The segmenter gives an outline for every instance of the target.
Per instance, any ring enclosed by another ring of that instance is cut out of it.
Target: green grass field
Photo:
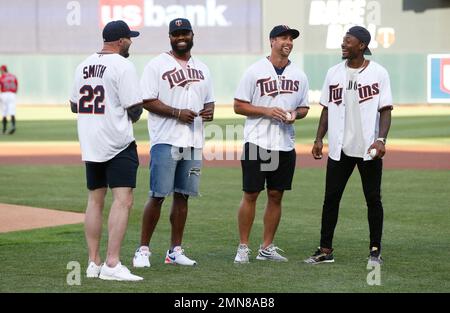
[[[201,197],[190,200],[190,211],[185,232],[184,247],[188,255],[196,259],[199,265],[193,268],[164,265],[163,261],[169,242],[170,230],[168,218],[170,199],[166,200],[158,226],[152,242],[152,268],[134,271],[145,278],[143,282],[129,283],[82,279],[80,286],[70,286],[66,284],[67,262],[80,261],[83,274],[87,261],[83,224],[0,234],[0,292],[173,292],[180,293],[195,292],[204,293],[287,292],[448,292],[450,288],[450,266],[449,189],[450,171],[414,170],[385,170],[383,176],[383,200],[385,211],[383,246],[384,264],[381,271],[381,286],[369,286],[366,281],[367,274],[368,234],[367,211],[357,170],[353,175],[344,194],[334,243],[336,263],[314,266],[305,265],[302,260],[310,255],[318,246],[325,170],[300,168],[296,171],[293,191],[287,192],[283,204],[283,216],[274,242],[286,252],[289,262],[281,264],[254,260],[262,235],[262,217],[266,196],[261,194],[251,238],[252,262],[246,265],[234,265],[233,260],[238,242],[236,215],[241,196],[241,172],[239,168],[204,168],[202,172]],[[0,203],[18,204],[81,212],[85,209],[87,193],[85,186],[84,167],[80,165],[60,166],[8,166],[0,164]],[[406,115],[395,117],[389,138],[390,142],[450,145],[450,114],[434,115]],[[12,136],[1,136],[0,147],[2,142],[59,142],[76,141],[76,122],[72,119],[39,120],[32,118],[22,120],[18,119],[18,132]],[[146,163],[140,165],[135,201],[122,251],[123,263],[129,267],[139,240],[142,210],[147,196],[149,174]],[[317,123],[317,114],[298,123],[297,137],[300,143],[311,142]],[[146,121],[142,120],[135,127],[136,138],[144,143],[147,139]],[[222,127],[230,123],[242,123],[241,119],[228,118],[216,119],[216,123]],[[101,245],[104,256],[106,241],[106,227]],[[105,226],[108,211],[105,207]]]
[[[389,143],[402,144],[412,143],[425,145],[429,144],[450,146],[450,115],[442,115],[438,116],[404,116],[394,117],[392,126],[389,136]],[[0,137],[0,142],[26,142],[49,141],[76,141],[77,137],[76,120],[27,120],[23,121],[18,121],[18,129],[14,136],[4,136]],[[310,117],[296,123],[296,139],[298,143],[311,143],[314,138],[317,129],[318,117]],[[216,125],[225,133],[226,128],[245,124],[243,119],[218,118],[206,125]],[[148,141],[147,121],[144,119],[135,124],[135,136],[138,141],[144,142]],[[218,136],[212,133],[208,139],[212,136]]]
[[[449,172],[426,171],[386,170],[384,174],[383,195],[385,209],[384,244],[383,254],[385,261],[381,273],[381,286],[369,286],[366,282],[366,259],[368,251],[368,229],[365,204],[358,175],[353,175],[342,200],[340,218],[335,237],[335,264],[312,266],[301,263],[317,246],[319,238],[321,205],[323,189],[324,171],[320,169],[300,169],[296,172],[294,190],[286,194],[282,218],[275,242],[286,252],[289,262],[283,264],[252,260],[249,265],[234,265],[233,260],[238,241],[236,215],[240,197],[240,169],[205,168],[203,172],[202,197],[192,200],[185,235],[184,246],[189,255],[195,258],[200,265],[193,268],[170,266],[162,263],[169,243],[168,200],[165,205],[153,242],[152,268],[134,271],[146,279],[138,283],[114,283],[82,278],[81,286],[66,285],[67,265],[68,261],[79,261],[84,271],[87,262],[86,247],[82,225],[75,225],[0,234],[1,292],[240,292],[447,292],[450,288],[450,272],[448,267],[450,230],[448,226],[450,197],[448,190]],[[85,206],[84,170],[82,166],[0,166],[2,191],[0,195],[0,202],[6,202],[82,212]],[[140,168],[135,202],[122,252],[124,264],[129,265],[138,242],[142,209],[146,197],[148,169]],[[265,198],[264,194],[260,200],[251,239],[251,248],[255,258],[262,232],[262,215]],[[104,253],[106,231],[102,245]]]

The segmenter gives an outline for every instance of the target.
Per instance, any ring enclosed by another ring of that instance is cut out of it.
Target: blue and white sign
[[[428,55],[427,70],[427,99],[429,103],[450,103],[450,54],[434,54]]]

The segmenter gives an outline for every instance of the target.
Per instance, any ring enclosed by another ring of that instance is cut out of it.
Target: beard
[[[126,50],[120,51],[119,54],[125,58],[128,58],[129,56],[129,52],[127,48]]]
[[[173,51],[178,55],[181,55],[188,52],[192,49],[193,45],[193,40],[189,40],[191,41],[187,41],[187,43],[186,47],[179,49],[176,42],[171,42],[171,46]]]
[[[129,46],[122,47],[119,53],[119,54],[125,58],[128,58],[130,54],[129,53],[129,47],[131,46],[127,45]]]

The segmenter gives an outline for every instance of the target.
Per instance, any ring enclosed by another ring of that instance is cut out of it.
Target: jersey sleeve
[[[379,111],[385,108],[391,108],[392,110],[393,105],[393,101],[391,91],[389,73],[385,70],[383,70],[381,75],[380,82],[380,92],[378,108]]]
[[[235,99],[251,103],[256,85],[255,85],[253,77],[252,72],[251,70],[247,70],[244,74],[241,80],[235,93]]]
[[[208,75],[207,90],[207,94],[205,98],[205,104],[208,103],[215,102],[214,96],[213,81],[212,77],[208,69]]]
[[[324,82],[321,93],[320,102],[319,102],[322,106],[327,107],[328,107],[329,91],[329,71],[328,71],[326,76]]]
[[[122,107],[126,109],[134,105],[142,102],[142,95],[140,87],[139,80],[136,70],[133,64],[131,62],[125,65],[124,71],[120,74],[118,88],[120,102]]]
[[[298,107],[308,107],[309,109],[309,102],[308,98],[309,92],[309,84],[307,76],[304,74],[303,73],[302,85],[299,87],[302,88],[301,93],[300,101],[298,105]]]
[[[157,99],[159,95],[158,87],[159,81],[159,77],[157,67],[155,66],[155,62],[150,62],[144,69],[140,82],[140,86],[142,91],[142,95],[144,100]]]
[[[70,98],[70,101],[74,103],[78,104],[79,95],[78,84],[78,79],[77,75],[78,71],[78,66],[75,72],[73,83],[72,90]]]

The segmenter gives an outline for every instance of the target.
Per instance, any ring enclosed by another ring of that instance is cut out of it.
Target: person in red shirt
[[[12,126],[8,133],[9,134],[13,134],[16,129],[16,122],[15,118],[16,110],[16,94],[18,89],[18,85],[17,78],[12,74],[8,72],[6,65],[2,65],[0,68],[1,77],[0,75],[0,102],[3,106],[3,117],[2,121],[3,129],[2,131],[5,135],[7,128],[7,116],[10,115],[11,117],[11,122]]]

